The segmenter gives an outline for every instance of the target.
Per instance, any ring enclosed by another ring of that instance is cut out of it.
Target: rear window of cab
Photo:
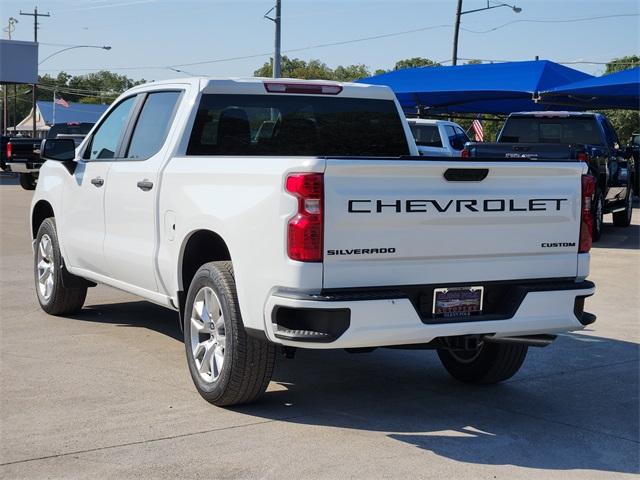
[[[224,156],[339,156],[396,157],[410,154],[406,136],[398,110],[394,101],[388,100],[296,95],[240,95],[204,94],[201,99],[187,149],[187,155]]]

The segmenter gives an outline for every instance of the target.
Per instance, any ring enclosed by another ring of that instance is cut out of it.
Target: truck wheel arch
[[[213,261],[231,261],[231,257],[226,243],[220,235],[210,230],[201,229],[193,231],[184,239],[178,264],[178,284],[181,291],[187,291],[192,279],[199,268],[204,264]]]
[[[37,235],[39,227],[45,219],[51,217],[55,217],[53,208],[49,202],[45,200],[39,200],[35,205],[32,211],[31,219],[32,235],[32,239],[35,239]]]

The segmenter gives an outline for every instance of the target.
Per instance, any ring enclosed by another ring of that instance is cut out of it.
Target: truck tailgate
[[[368,287],[486,282],[500,280],[576,277],[581,200],[581,175],[584,165],[576,162],[505,161],[383,160],[327,159],[325,176],[324,288]]]

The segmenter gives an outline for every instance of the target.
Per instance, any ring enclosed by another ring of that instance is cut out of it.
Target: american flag
[[[60,97],[55,97],[54,103],[58,105],[60,105],[65,108],[69,108],[69,105],[67,101]]]
[[[479,142],[483,142],[484,140],[483,127],[481,121],[482,120],[476,119],[472,121],[472,128],[474,132],[475,136],[475,141]]]

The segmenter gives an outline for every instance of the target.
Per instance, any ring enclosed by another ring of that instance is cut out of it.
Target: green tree
[[[112,72],[102,71],[85,75],[73,76],[61,70],[57,75],[46,74],[39,76],[37,92],[37,100],[53,102],[54,92],[60,97],[70,102],[91,103],[111,103],[120,93],[133,86],[145,82],[145,79],[135,80]],[[19,123],[30,113],[32,105],[32,88],[28,85],[18,85],[14,96],[13,87],[8,87],[8,108],[9,126]],[[14,105],[16,114],[14,119]]]
[[[411,68],[433,66],[440,66],[442,65],[429,59],[422,57],[412,57],[414,58],[402,59],[397,61],[392,69],[377,69],[374,71],[374,75],[379,75],[407,68]]]
[[[312,59],[308,61],[296,58],[290,58],[285,55],[282,57],[281,66],[281,76],[287,78],[315,79],[319,79],[343,81],[351,81],[369,76],[370,72],[364,64],[357,64],[353,65],[339,66],[334,70],[321,61],[316,59]],[[272,77],[272,62],[265,62],[261,67],[254,71],[254,75],[260,77]]]
[[[636,110],[605,110],[601,112],[609,118],[617,133],[622,143],[627,143],[633,133],[640,132],[640,111]],[[633,55],[612,59],[606,66],[605,75],[640,66],[640,56]]]
[[[369,77],[371,75],[369,70],[366,65],[362,64],[353,64],[355,65],[339,66],[334,70],[334,80],[340,81],[349,82],[363,78]]]
[[[422,57],[414,57],[412,58],[404,59],[397,61],[393,69],[394,70],[398,70],[406,68],[424,67],[435,66],[440,66],[442,65],[429,59]]]
[[[281,76],[287,78],[316,79],[333,79],[333,70],[324,63],[319,60],[312,59],[308,62],[297,58],[292,59],[284,55],[281,61]],[[254,71],[254,76],[265,77],[272,77],[272,66],[271,62],[265,62],[262,67]]]

